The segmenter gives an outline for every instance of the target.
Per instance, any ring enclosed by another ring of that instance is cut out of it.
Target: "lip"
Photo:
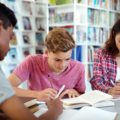
[[[60,70],[64,70],[64,68],[59,68]]]

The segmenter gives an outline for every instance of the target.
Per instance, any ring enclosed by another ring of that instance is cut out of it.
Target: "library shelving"
[[[15,14],[18,21],[13,31],[13,35],[11,39],[10,44],[11,49],[8,53],[4,60],[1,63],[0,61],[0,65],[6,76],[7,77],[11,74],[16,67],[22,62],[27,55],[31,54],[44,54],[45,47],[44,42],[45,36],[47,35],[48,31],[48,15],[47,11],[48,7],[48,3],[45,1],[39,0],[33,1],[35,0],[0,0],[0,2],[4,3],[7,6],[14,11]],[[24,89],[24,86],[23,87]]]
[[[48,6],[49,20],[49,29],[51,29],[55,27],[63,27],[67,29],[73,36],[73,37],[76,42],[76,46],[77,46],[73,51],[72,55],[72,59],[77,60],[83,63],[85,67],[85,78],[86,84],[92,76],[93,66],[93,55],[95,51],[96,50],[104,46],[104,44],[108,38],[110,33],[110,30],[114,23],[119,19],[120,7],[120,0],[119,0],[116,2],[113,0],[71,0],[71,2],[67,4],[60,4],[60,5],[53,3],[55,4],[51,4],[51,2],[49,8]]]

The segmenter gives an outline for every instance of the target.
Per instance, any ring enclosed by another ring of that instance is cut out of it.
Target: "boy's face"
[[[6,29],[4,29],[2,25],[3,23],[0,19],[0,60],[3,60],[4,58],[7,54],[10,49],[9,43],[10,39],[12,36],[13,30],[13,26],[12,25]]]
[[[58,53],[49,52],[47,49],[45,52],[46,56],[47,54],[48,60],[48,65],[49,67],[55,75],[58,75],[64,72],[67,68],[69,64],[69,62],[71,58],[72,50],[70,50],[66,52],[56,52]]]

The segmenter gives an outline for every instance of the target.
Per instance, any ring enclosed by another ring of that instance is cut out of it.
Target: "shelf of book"
[[[48,3],[42,0],[40,1],[22,0],[0,0],[0,2],[4,3],[7,6],[14,11],[15,14],[17,18],[18,22],[15,27],[13,31],[13,35],[11,39],[10,44],[11,49],[8,53],[4,60],[5,61],[0,62],[0,66],[3,70],[5,73],[6,77],[8,77],[13,71],[25,58],[26,57],[31,54],[44,54],[44,52],[45,48],[46,48],[44,43],[45,37],[48,33],[48,10]]]
[[[55,27],[63,27],[67,29],[72,35],[75,41],[76,41],[76,45],[77,47],[73,50],[72,55],[72,59],[77,60],[81,62],[85,65],[85,80],[87,81],[92,77],[93,65],[93,55],[95,51],[105,44],[106,41],[109,37],[111,27],[120,17],[118,14],[119,12],[120,14],[120,9],[119,4],[120,6],[120,0],[117,1],[117,3],[114,3],[114,0],[89,0],[74,0],[74,2],[70,4],[58,5],[51,5],[48,7],[49,15],[49,26],[51,29]],[[71,25],[69,21],[73,21]],[[88,75],[89,72],[89,77]]]

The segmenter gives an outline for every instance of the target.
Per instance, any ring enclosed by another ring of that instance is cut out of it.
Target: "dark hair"
[[[120,18],[113,26],[111,30],[109,39],[106,41],[105,46],[106,51],[108,52],[113,56],[114,56],[119,53],[119,51],[116,45],[115,38],[118,33],[120,33]]]
[[[60,51],[62,52],[66,52],[74,48],[75,48],[75,42],[72,36],[69,31],[66,30],[68,29],[62,28],[55,28],[49,32],[45,39],[45,43],[47,47],[47,49],[51,52],[56,53]]]
[[[11,27],[11,23],[13,27],[16,25],[17,21],[16,16],[15,18],[14,12],[4,5],[5,4],[0,3],[0,20],[2,20],[4,29],[7,29],[10,25]]]

